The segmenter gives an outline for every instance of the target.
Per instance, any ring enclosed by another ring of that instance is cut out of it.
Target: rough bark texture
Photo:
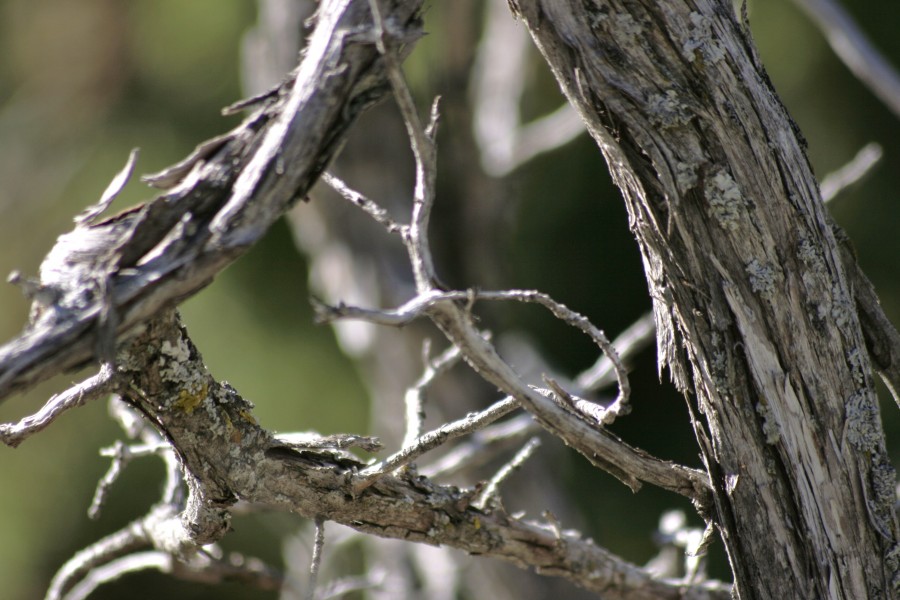
[[[887,598],[898,591],[897,526],[893,511],[895,474],[887,458],[866,348],[839,249],[806,157],[803,138],[779,101],[757,57],[746,24],[740,24],[728,2],[521,0],[510,5],[526,24],[571,102],[578,108],[603,153],[626,202],[632,228],[641,249],[657,321],[660,368],[667,366],[675,383],[696,405],[695,431],[715,490],[715,522],[726,545],[740,598]]]
[[[322,15],[307,50],[307,60],[278,87],[231,110],[246,108],[252,112],[238,128],[204,143],[184,161],[145,181],[167,191],[152,201],[92,225],[88,219],[60,239],[41,266],[40,282],[34,284],[35,307],[31,325],[21,337],[0,348],[0,398],[60,372],[86,364],[94,355],[102,361],[110,360],[116,334],[124,334],[163,308],[174,305],[206,286],[216,274],[245,252],[298,200],[304,198],[343,140],[347,130],[361,112],[386,95],[388,88],[377,50],[365,33],[371,20],[366,3],[334,2]],[[419,1],[384,3],[400,42],[413,42],[420,34]],[[101,331],[101,344],[96,344],[95,327]]]
[[[118,357],[119,371],[134,386],[122,395],[148,418],[177,451],[191,492],[188,507],[180,517],[186,533],[176,536],[179,545],[190,539],[204,544],[220,538],[228,528],[230,517],[227,509],[239,499],[257,507],[294,512],[304,517],[332,520],[375,535],[435,545],[445,545],[506,560],[546,575],[562,576],[585,588],[612,598],[643,600],[663,598],[728,598],[728,587],[711,581],[692,586],[689,582],[658,579],[574,533],[511,517],[502,509],[483,510],[474,506],[475,492],[436,484],[408,469],[383,477],[361,492],[357,491],[357,472],[366,466],[348,453],[328,447],[300,447],[278,439],[257,424],[251,413],[253,406],[231,386],[212,377],[174,312],[157,317]]]
[[[894,509],[894,472],[887,459],[872,381],[870,359],[896,385],[898,337],[878,309],[874,294],[828,221],[797,130],[772,90],[747,33],[725,2],[522,0],[513,3],[602,150],[625,199],[655,305],[661,362],[688,398],[707,473],[668,464],[628,447],[594,420],[580,418],[561,387],[553,399],[528,386],[471,320],[475,299],[539,300],[558,316],[563,307],[533,292],[444,292],[436,288],[426,234],[435,178],[432,140],[403,112],[413,138],[427,141],[429,159],[416,164],[422,181],[404,239],[416,277],[417,297],[393,312],[323,306],[333,318],[368,315],[371,322],[401,325],[420,317],[430,317],[481,376],[528,409],[544,427],[632,487],[643,480],[688,496],[723,536],[741,598],[871,598],[897,595],[900,552]],[[124,549],[149,547],[180,558],[225,535],[235,502],[331,520],[383,537],[450,546],[557,575],[608,598],[723,598],[731,594],[728,584],[659,577],[550,522],[536,524],[474,501],[479,491],[438,485],[409,468],[366,477],[369,468],[324,438],[303,446],[259,428],[246,401],[230,386],[211,377],[171,307],[195,292],[250,246],[309,189],[336,151],[357,114],[387,92],[384,63],[375,46],[369,2],[337,0],[321,3],[318,22],[299,68],[276,89],[244,104],[253,113],[235,130],[203,144],[186,160],[151,179],[167,192],[149,203],[97,223],[88,215],[49,252],[37,281],[22,281],[34,298],[33,321],[21,336],[0,348],[0,399],[60,371],[92,361],[104,364],[99,374],[49,402],[36,417],[0,427],[0,439],[12,446],[47,425],[61,411],[114,389],[151,422],[176,453],[189,491],[185,500],[173,483],[162,505],[143,520],[74,557],[51,588],[50,599],[72,588],[74,571],[90,569]],[[380,3],[392,49],[400,52],[418,37],[420,1],[386,0]],[[390,70],[396,90],[400,71]]]
[[[139,207],[95,223],[102,206],[93,207],[61,238],[41,265],[40,279],[21,281],[33,298],[33,319],[22,335],[0,348],[0,398],[89,360],[103,364],[100,374],[54,398],[36,416],[0,426],[0,440],[13,446],[46,426],[63,411],[114,390],[140,411],[177,454],[188,490],[186,500],[175,483],[163,502],[142,519],[74,556],[55,577],[47,598],[58,598],[80,582],[84,574],[135,548],[150,548],[181,561],[226,534],[236,500],[247,501],[252,507],[289,510],[317,520],[336,520],[363,532],[413,542],[447,545],[480,555],[489,555],[561,577],[608,598],[724,598],[731,594],[728,583],[667,578],[625,561],[574,532],[563,530],[554,517],[549,523],[534,523],[509,515],[502,507],[472,505],[478,490],[438,485],[408,469],[368,480],[359,473],[366,466],[326,443],[298,448],[257,426],[251,408],[231,386],[213,379],[170,308],[200,290],[222,269],[260,239],[270,225],[304,195],[340,146],[347,129],[358,114],[386,92],[385,61],[374,45],[370,4],[364,0],[334,0],[320,4],[317,24],[298,69],[274,91],[241,104],[253,113],[234,131],[200,145],[182,162],[149,179],[167,192]],[[640,468],[640,464],[661,462],[629,448],[522,382],[477,329],[461,302],[475,297],[463,292],[445,298],[428,284],[431,275],[411,258],[426,256],[427,211],[414,209],[408,239],[417,244],[410,257],[428,301],[419,308],[460,343],[460,352],[488,379],[528,407],[542,410],[541,421],[567,433],[586,454],[635,480],[655,481],[660,473]],[[381,2],[393,52],[401,55],[419,35],[419,2]],[[675,489],[710,496],[702,472],[663,465],[663,473],[673,472]],[[431,188],[434,160],[420,166]],[[423,206],[434,194],[425,194],[413,206]],[[615,457],[624,451],[633,461]]]

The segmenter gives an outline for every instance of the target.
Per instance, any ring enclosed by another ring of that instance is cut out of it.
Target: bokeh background
[[[151,173],[178,161],[198,143],[237,124],[218,111],[242,96],[240,57],[242,37],[258,18],[253,0],[78,0],[0,0],[0,275],[16,269],[33,275],[57,236],[71,228],[71,217],[98,198],[134,146],[141,149],[137,173]],[[211,369],[257,405],[256,414],[263,425],[281,431],[305,429],[365,433],[370,429],[366,388],[354,363],[343,355],[330,328],[314,326],[308,301],[307,264],[283,222],[256,248],[182,308],[184,319]],[[491,275],[490,287],[539,288],[588,316],[613,336],[650,309],[642,269],[620,199],[591,140],[583,137],[516,170],[480,202],[491,203],[504,226],[487,231],[503,265]],[[754,36],[774,84],[808,140],[810,159],[820,177],[844,164],[869,141],[883,145],[884,159],[868,179],[841,194],[829,209],[849,235],[891,318],[900,324],[900,201],[900,121],[840,64],[822,36],[790,1],[752,0],[749,7]],[[122,436],[100,402],[71,412],[17,449],[0,448],[0,591],[8,599],[40,598],[57,568],[76,551],[142,514],[158,495],[162,469],[153,458],[134,462],[116,486],[100,519],[93,523],[85,515],[95,487],[108,465],[97,451]],[[663,509],[688,508],[679,498],[647,488],[636,494],[563,452],[559,469],[568,477],[567,491],[585,511],[588,535],[628,559],[643,564],[656,553],[651,536]],[[654,353],[648,350],[633,364],[633,414],[614,426],[618,435],[656,455],[698,465],[683,399],[657,380]],[[406,66],[423,107],[434,94],[465,94],[465,84],[448,65],[471,54],[458,44],[477,38],[482,2],[468,1],[451,8],[435,2],[426,16],[427,32]],[[487,314],[495,327],[525,331],[559,371],[573,376],[596,358],[590,343],[535,310],[516,307]],[[220,589],[172,581],[162,575],[144,574],[101,589],[95,597],[261,598],[277,596],[230,585]],[[285,514],[241,520],[224,545],[279,563],[282,533],[301,527],[301,521]],[[477,271],[455,256],[454,247],[480,230],[439,204],[436,221],[440,268],[454,285],[485,285]],[[900,65],[900,3],[845,0],[844,4],[894,65]],[[0,404],[0,422],[12,421],[37,409],[51,394],[88,374],[73,372]],[[525,114],[535,116],[560,104],[559,91],[533,51]],[[28,306],[16,287],[0,284],[0,339],[12,339],[26,323]],[[471,164],[456,154],[464,122],[448,113],[440,137],[441,165]],[[884,420],[896,465],[900,457],[898,408],[884,395]],[[120,209],[148,198],[153,192],[135,179],[115,202]],[[451,174],[443,174],[444,198],[457,193]],[[720,554],[713,554],[715,574],[726,577]]]

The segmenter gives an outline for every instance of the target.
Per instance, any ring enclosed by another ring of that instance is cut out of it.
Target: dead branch
[[[250,248],[289,207],[304,198],[341,143],[344,134],[360,113],[384,96],[387,86],[382,62],[373,43],[357,36],[371,21],[367,2],[336,0],[321,7],[316,27],[301,65],[286,82],[261,99],[241,125],[226,134],[202,144],[183,162],[145,180],[167,191],[154,200],[94,224],[84,223],[60,238],[42,265],[32,324],[22,335],[0,348],[0,399],[58,373],[87,364],[96,356],[95,346],[111,334],[120,342],[128,338],[142,323],[207,286],[214,276]],[[420,33],[419,12],[421,1],[392,0],[381,5],[406,53]],[[115,328],[99,336],[95,333],[104,316],[114,316]]]

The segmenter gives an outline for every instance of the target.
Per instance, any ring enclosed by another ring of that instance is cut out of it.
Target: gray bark
[[[688,496],[724,539],[740,598],[864,598],[896,595],[898,583],[898,528],[894,511],[894,472],[887,459],[869,360],[896,386],[898,339],[840,237],[828,220],[798,132],[773,92],[747,32],[726,3],[511,1],[599,145],[624,196],[654,302],[661,364],[688,398],[706,473],[660,461],[627,445],[573,409],[563,390],[541,394],[505,363],[470,317],[477,293],[442,293],[435,285],[427,244],[407,238],[418,296],[393,313],[332,306],[327,317],[368,316],[372,321],[402,324],[419,317],[430,317],[478,373],[534,415],[539,423],[630,486],[651,483]],[[244,252],[314,184],[358,114],[388,91],[384,62],[375,46],[367,1],[337,0],[321,4],[318,25],[300,67],[274,91],[245,104],[253,113],[234,131],[199,146],[194,155],[151,180],[166,192],[145,205],[99,222],[87,215],[49,252],[38,281],[22,282],[35,299],[32,323],[20,337],[0,348],[0,398],[90,360],[105,365],[99,374],[48,403],[48,408],[16,425],[0,425],[0,439],[12,446],[42,428],[64,409],[116,390],[153,425],[179,458],[188,490],[184,499],[174,483],[148,516],[74,558],[58,575],[49,595],[66,592],[83,573],[124,551],[151,548],[182,559],[226,534],[235,502],[339,522],[375,536],[451,546],[563,577],[607,598],[722,598],[730,594],[727,584],[662,579],[549,522],[535,523],[508,515],[501,506],[477,505],[478,490],[440,486],[406,468],[366,479],[369,468],[341,450],[354,436],[304,445],[286,441],[257,426],[248,403],[232,387],[211,377],[172,308]],[[420,2],[381,2],[393,43],[403,54],[418,37]],[[540,302],[559,316],[563,308],[535,292],[509,293],[504,297]],[[428,237],[425,194],[416,197],[423,240]],[[561,319],[587,330],[587,320],[574,313]]]
[[[854,291],[805,153],[801,135],[779,101],[757,57],[748,30],[724,2],[587,2],[520,0],[510,4],[525,23],[572,104],[576,106],[603,153],[626,202],[632,230],[640,247],[657,321],[660,369],[666,366],[695,411],[694,428],[714,489],[716,511],[710,515],[724,539],[740,598],[884,598],[898,591],[897,524],[893,510],[895,477],[886,452],[866,345],[854,304]]]

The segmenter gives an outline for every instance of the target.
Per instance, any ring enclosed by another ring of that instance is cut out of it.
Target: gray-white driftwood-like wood
[[[525,23],[570,101],[576,106],[597,142],[623,195],[642,256],[656,315],[660,368],[667,366],[675,383],[696,407],[695,432],[716,492],[715,521],[727,548],[740,598],[885,598],[898,591],[898,528],[893,508],[895,476],[887,456],[866,343],[856,310],[854,288],[805,154],[803,138],[776,95],[755,51],[746,21],[740,22],[728,1],[511,0],[511,8]]]

